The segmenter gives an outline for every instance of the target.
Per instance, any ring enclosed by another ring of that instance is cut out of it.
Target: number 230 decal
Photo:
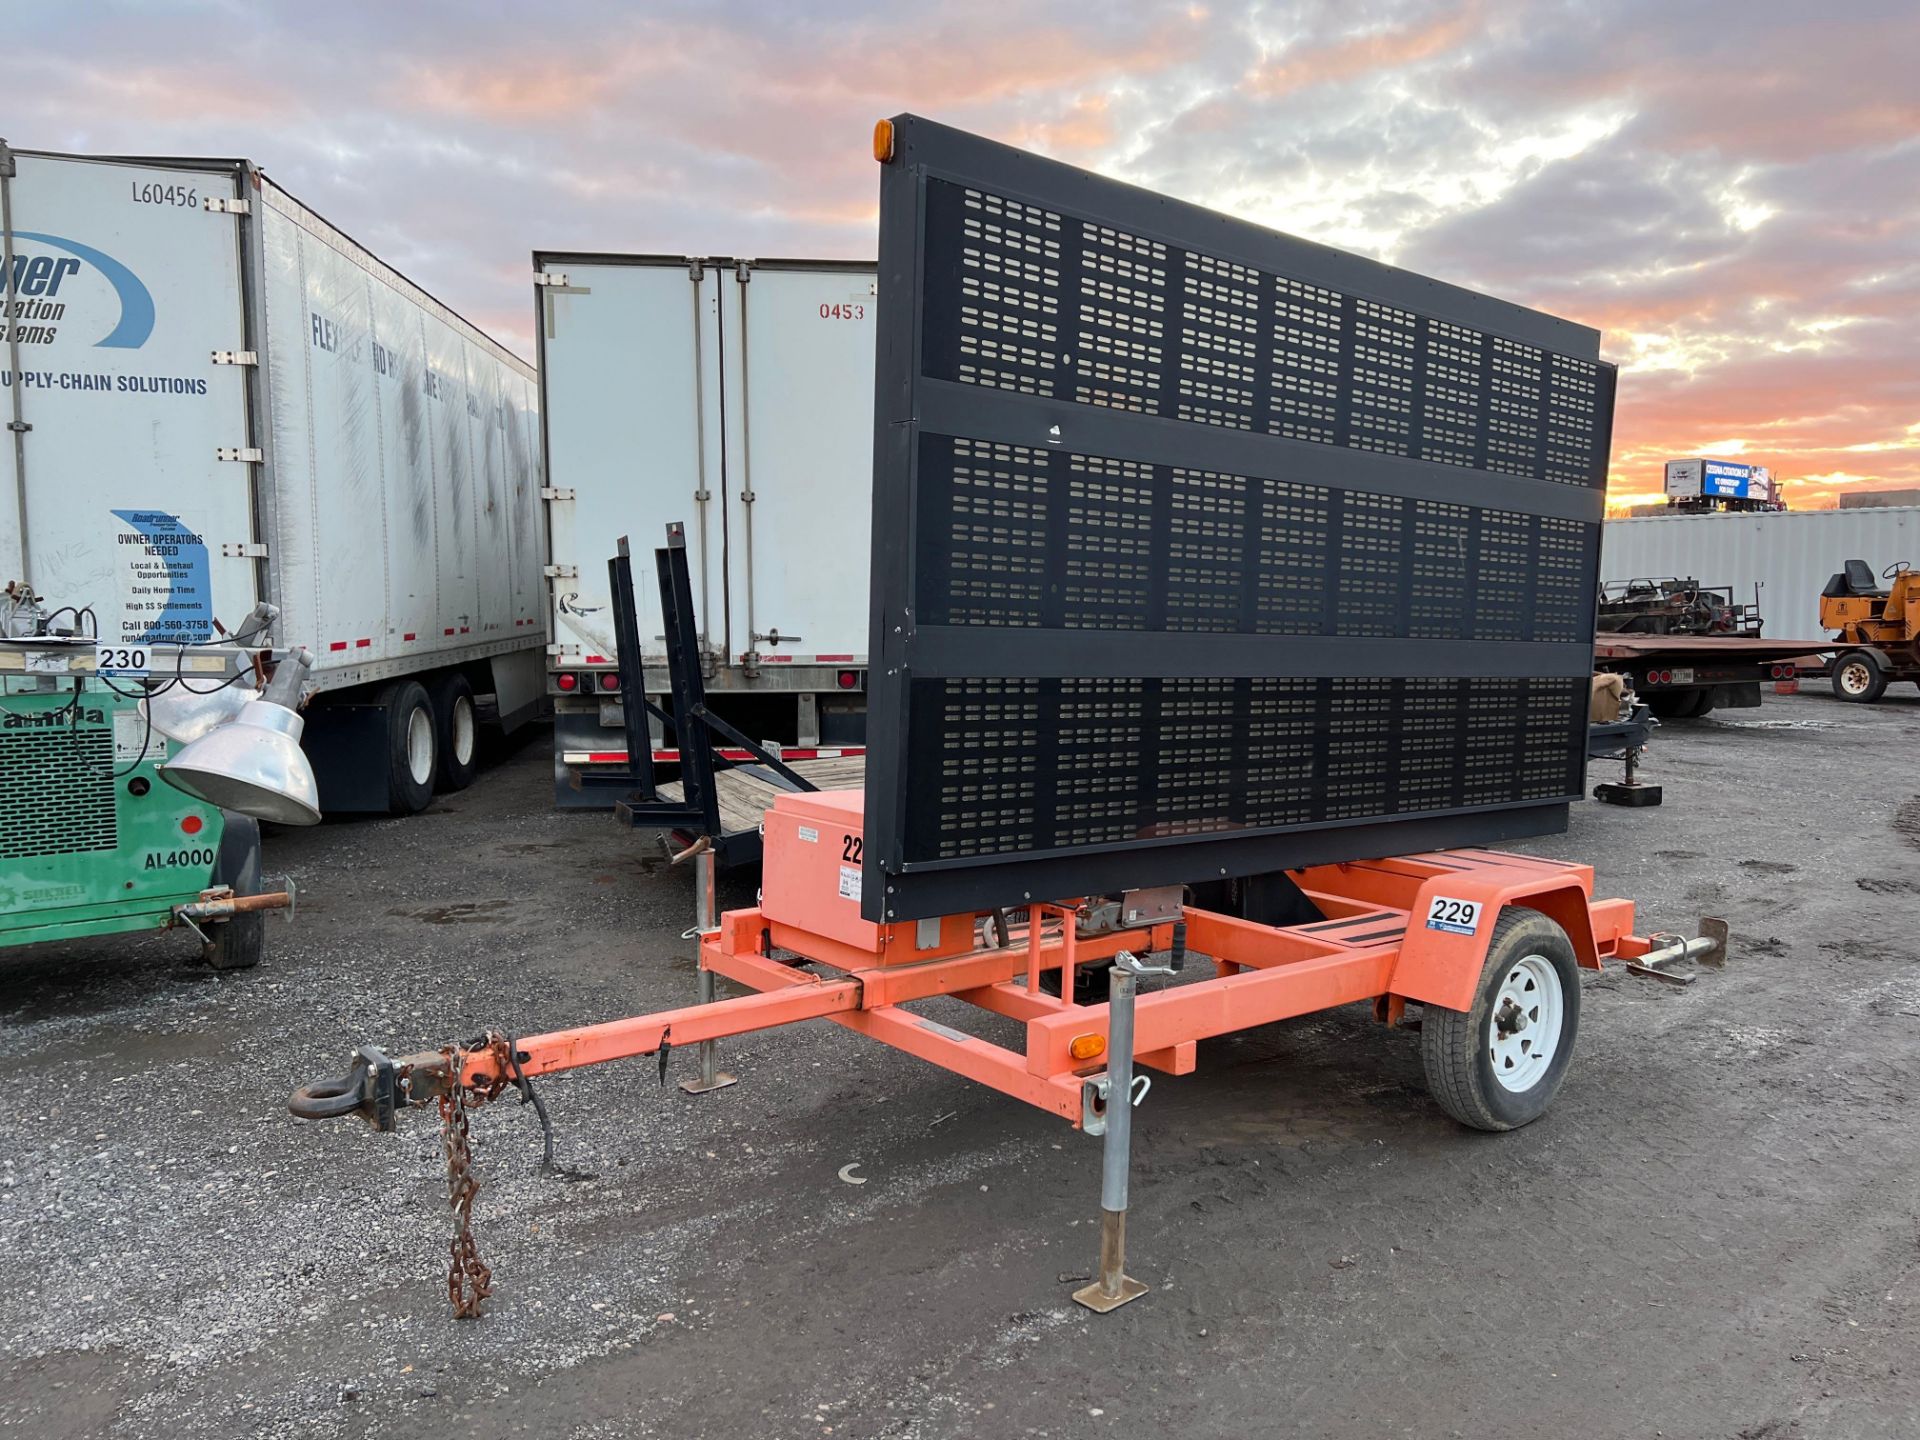
[[[1431,900],[1426,922],[1427,928],[1462,935],[1473,935],[1477,931],[1482,909],[1480,902],[1447,897],[1435,897]]]

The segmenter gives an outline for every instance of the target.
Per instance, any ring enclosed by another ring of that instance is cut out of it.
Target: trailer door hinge
[[[12,433],[24,434],[32,431],[33,427],[31,423],[23,421],[9,421],[5,428]]]
[[[742,284],[750,283],[751,277],[751,261],[739,261],[736,266],[736,277],[738,282]]]
[[[552,501],[571,501],[576,498],[574,487],[543,487],[540,492],[540,497],[545,500]]]
[[[578,571],[576,566],[568,564],[550,565],[543,567],[543,575],[548,578],[577,578]]]
[[[697,284],[704,279],[705,267],[703,261],[697,258],[688,257],[689,280]]]
[[[218,447],[215,452],[217,460],[247,463],[262,463],[264,459],[264,451],[256,447]]]
[[[216,350],[211,352],[211,362],[216,365],[254,366],[259,363],[257,352],[250,350]]]
[[[563,272],[535,272],[534,277],[535,286],[560,287],[567,287],[570,283],[568,275]]]
[[[224,542],[220,550],[224,557],[237,558],[269,558],[269,546],[264,542]]]
[[[208,195],[203,201],[203,208],[208,212],[242,215],[251,214],[250,201],[243,198]]]

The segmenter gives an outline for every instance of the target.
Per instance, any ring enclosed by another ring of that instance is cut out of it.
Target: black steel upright
[[[1561,829],[1581,789],[1600,526],[1615,384],[1592,329],[1158,196],[905,115],[882,173],[869,745],[863,914],[878,921],[1500,839]]]
[[[668,525],[666,547],[657,553],[658,586],[668,654],[678,662],[669,664],[669,683],[684,797],[703,810],[707,836],[720,836],[722,827],[714,781],[715,766],[711,744],[699,720],[705,708],[704,679],[699,662],[699,638],[686,559],[684,526],[677,521]]]
[[[620,668],[619,677],[623,711],[623,725],[635,798],[653,802],[657,796],[642,665],[630,660]],[[617,554],[608,561],[614,623],[619,656],[638,657],[642,654],[628,538],[624,535],[618,538]]]
[[[758,828],[726,832],[714,776],[727,762],[716,762],[716,748],[726,744],[742,750],[773,785],[802,792],[818,788],[768,749],[714,713],[707,705],[700,657],[699,634],[686,555],[684,523],[672,522],[666,528],[666,545],[655,551],[655,568],[663,623],[671,714],[662,711],[646,699],[628,540],[621,536],[616,557],[609,561],[619,654],[626,659],[620,669],[624,729],[636,789],[615,805],[615,818],[630,826],[659,828],[709,841],[722,865],[757,863],[761,852]],[[658,798],[647,716],[657,718],[673,734],[680,766],[681,800]]]

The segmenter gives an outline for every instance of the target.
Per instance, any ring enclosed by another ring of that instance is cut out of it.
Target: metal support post
[[[715,892],[716,858],[711,845],[700,848],[693,858],[696,896],[696,926],[693,933],[697,979],[697,997],[700,1004],[712,1003],[716,998],[716,976],[701,963],[700,948],[702,939],[717,927],[717,914]],[[682,1090],[691,1094],[701,1094],[736,1084],[738,1076],[717,1070],[716,1041],[708,1040],[699,1043],[700,1077],[680,1082]]]
[[[1139,976],[1172,974],[1171,967],[1141,964],[1130,952],[1120,951],[1112,966],[1109,1007],[1108,1068],[1104,1081],[1105,1094],[1099,1270],[1097,1280],[1074,1293],[1073,1300],[1098,1313],[1107,1313],[1146,1293],[1149,1286],[1125,1274],[1125,1236],[1130,1162],[1131,1112],[1152,1082],[1144,1075],[1138,1096],[1133,1068],[1135,1000]]]

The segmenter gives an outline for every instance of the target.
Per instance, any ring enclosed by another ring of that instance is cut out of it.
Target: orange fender
[[[1467,1011],[1472,1007],[1492,933],[1502,909],[1509,907],[1531,908],[1544,914],[1566,930],[1579,965],[1592,969],[1601,968],[1590,911],[1592,872],[1583,868],[1547,877],[1492,870],[1457,872],[1434,876],[1420,885],[1388,990],[1391,994],[1456,1011]],[[1471,935],[1440,927],[1460,917],[1460,906],[1444,906],[1436,917],[1435,903],[1442,900],[1475,903],[1480,907]]]

